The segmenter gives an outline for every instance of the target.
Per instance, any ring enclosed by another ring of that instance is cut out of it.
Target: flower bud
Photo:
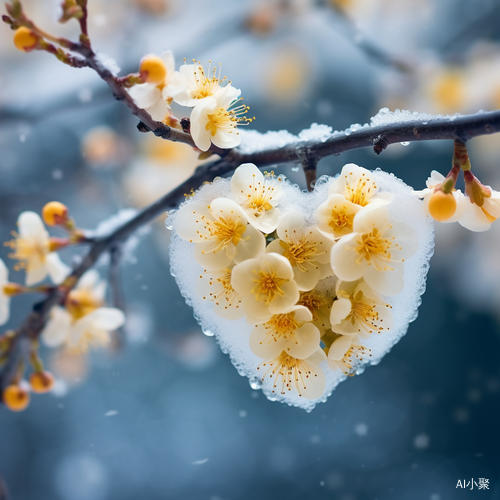
[[[149,55],[144,57],[141,61],[139,73],[145,82],[157,84],[162,83],[165,79],[167,75],[167,70],[165,65],[163,61],[160,57],[153,55]]]
[[[491,198],[492,190],[488,186],[484,186],[474,175],[471,171],[464,171],[465,186],[465,190],[471,201],[473,203],[480,207],[482,207],[486,198]]]
[[[35,49],[38,42],[39,38],[33,31],[28,28],[22,26],[17,29],[14,34],[13,41],[17,49],[24,52],[29,52]]]
[[[7,408],[12,411],[19,412],[25,410],[28,406],[30,401],[30,397],[29,393],[26,389],[22,388],[18,385],[13,385],[8,386],[4,391],[2,395],[3,401]]]
[[[30,384],[32,389],[34,393],[42,394],[47,393],[51,391],[54,385],[55,381],[54,376],[49,372],[37,372],[32,374],[30,378]]]
[[[43,207],[42,212],[42,217],[45,223],[49,226],[64,225],[68,219],[68,209],[65,205],[57,201],[53,201],[48,203]]]
[[[440,189],[432,194],[429,200],[428,209],[431,216],[436,220],[440,222],[446,221],[452,217],[455,213],[457,208],[457,204],[456,200],[454,196],[451,192],[446,193]]]

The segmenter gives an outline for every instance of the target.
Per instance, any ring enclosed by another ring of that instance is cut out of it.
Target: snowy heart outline
[[[326,361],[320,365],[326,376],[326,388],[322,396],[313,400],[305,399],[292,390],[282,394],[273,391],[272,380],[266,377],[262,383],[262,369],[257,369],[263,360],[255,355],[249,347],[249,339],[253,326],[244,318],[229,321],[214,314],[212,303],[202,300],[196,292],[196,284],[204,268],[194,259],[194,245],[182,239],[173,231],[170,246],[170,261],[171,271],[187,304],[193,307],[194,316],[205,334],[216,338],[223,352],[229,354],[231,360],[240,375],[247,376],[253,389],[261,388],[269,400],[276,400],[311,411],[317,403],[326,401],[338,384],[348,377],[342,372],[330,370]],[[392,220],[401,221],[413,227],[417,234],[419,244],[416,254],[404,262],[404,289],[396,296],[384,296],[384,301],[391,305],[394,318],[394,327],[387,332],[370,336],[363,344],[371,350],[371,357],[357,366],[356,374],[362,373],[367,366],[378,364],[407,331],[410,322],[416,319],[425,288],[429,262],[434,250],[434,226],[431,218],[426,215],[422,204],[410,187],[392,174],[377,170],[372,173],[381,193],[392,193],[393,199],[387,206]],[[328,189],[335,177],[322,176],[311,193],[301,191],[298,186],[283,179],[281,188],[283,192],[279,206],[282,215],[298,209],[309,222],[313,222],[316,208],[328,198]],[[231,191],[231,180],[219,178],[212,183],[204,185],[184,203],[198,202],[209,203],[219,197],[237,201]],[[168,227],[175,225],[176,211],[169,213]]]

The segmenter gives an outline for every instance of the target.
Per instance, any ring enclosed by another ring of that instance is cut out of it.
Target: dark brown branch
[[[324,141],[307,141],[297,142],[283,147],[245,154],[235,152],[240,162],[252,162],[259,166],[265,166],[290,162],[301,162],[305,156],[319,160],[325,157],[353,150],[369,147],[373,147],[377,154],[391,144],[406,142],[437,140],[453,140],[458,139],[464,142],[478,136],[491,134],[500,132],[500,111],[489,112],[460,116],[455,118],[437,117],[428,121],[414,120],[391,124],[363,128],[357,131],[348,133],[342,132],[333,134],[331,138]]]

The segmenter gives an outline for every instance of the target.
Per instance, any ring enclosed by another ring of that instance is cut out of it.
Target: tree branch
[[[316,164],[318,160],[327,156],[365,147],[373,147],[377,155],[390,144],[396,143],[429,140],[458,139],[463,142],[476,136],[500,132],[500,111],[449,118],[438,117],[424,122],[417,119],[399,123],[370,127],[366,126],[355,132],[338,132],[325,141],[298,141],[280,148],[273,148],[253,153],[243,153],[237,149],[228,151],[224,158],[201,165],[190,178],[179,186],[139,212],[131,219],[107,235],[94,239],[87,254],[65,282],[67,286],[55,288],[45,299],[34,306],[32,311],[18,330],[10,356],[0,378],[0,388],[4,388],[10,381],[20,359],[26,359],[26,354],[29,350],[30,341],[38,339],[52,306],[63,303],[68,293],[84,273],[93,266],[103,253],[117,247],[139,228],[149,223],[159,215],[169,209],[177,206],[184,198],[184,194],[217,177],[229,173],[242,163],[251,162],[259,166],[273,165],[291,162],[299,162],[303,164],[309,188],[314,180]]]
[[[480,135],[486,135],[500,132],[500,110],[456,117],[443,117],[439,116],[425,121],[416,119],[402,122],[376,126],[366,126],[354,132],[342,132],[334,133],[328,140],[304,141],[298,141],[280,148],[271,148],[253,153],[240,153],[236,150],[232,153],[238,156],[240,162],[252,162],[260,166],[265,166],[289,162],[302,162],[305,155],[318,161],[325,157],[353,150],[369,147],[373,147],[375,152],[379,155],[388,145],[404,142],[410,142],[434,140],[453,140],[458,139],[463,142]]]

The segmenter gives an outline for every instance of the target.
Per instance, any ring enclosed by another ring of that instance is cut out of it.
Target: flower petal
[[[86,320],[90,323],[96,328],[108,331],[113,331],[121,327],[125,322],[125,316],[123,312],[119,309],[115,308],[101,307],[93,311],[85,316]]]
[[[41,334],[41,338],[46,345],[50,347],[56,347],[62,345],[67,341],[71,327],[71,322],[72,320],[71,316],[67,310],[57,306],[52,308],[49,319]]]
[[[237,263],[250,259],[258,258],[262,256],[266,249],[266,240],[262,233],[249,224],[243,234],[243,239],[240,240],[236,246],[236,254],[233,260]]]
[[[25,281],[26,286],[31,286],[38,283],[42,281],[46,278],[48,273],[47,268],[44,264],[40,259],[30,259],[26,272]]]
[[[331,308],[330,319],[331,324],[332,328],[336,325],[340,324],[351,312],[352,308],[352,304],[350,299],[343,297],[341,297],[334,301]]]
[[[341,336],[335,340],[332,344],[329,350],[328,358],[336,361],[341,360],[347,352],[351,346],[352,342],[352,337],[348,336]]]
[[[191,114],[191,127],[190,129],[193,140],[196,146],[202,151],[207,151],[210,147],[212,137],[210,131],[206,129],[206,127],[209,121],[208,114],[213,114],[217,109],[217,101],[212,98],[203,99],[203,100],[195,106]]]
[[[129,95],[131,96],[137,106],[142,109],[146,109],[151,107],[157,103],[157,101],[161,99],[161,91],[157,88],[156,84],[150,83],[145,83],[143,84],[139,84],[132,87],[128,90]]]
[[[249,346],[253,353],[257,356],[264,359],[272,359],[280,355],[286,345],[286,341],[284,337],[273,336],[270,331],[269,327],[263,324],[259,324],[253,328],[249,339]]]
[[[49,276],[54,284],[59,284],[63,282],[69,275],[71,271],[71,268],[62,262],[59,256],[56,252],[52,252],[46,255],[46,268]]]
[[[245,163],[236,168],[231,179],[231,190],[234,195],[246,197],[252,195],[253,191],[253,184],[258,182],[263,183],[264,181],[263,175],[259,169],[252,163]]]
[[[213,248],[217,246],[217,241],[209,241],[205,243],[198,243],[194,248],[194,256],[196,261],[207,270],[219,270],[227,267],[231,263],[232,259],[224,249],[214,251]]]
[[[25,238],[48,239],[48,234],[41,218],[37,213],[29,211],[25,211],[20,214],[17,221],[19,232],[20,238]]]
[[[357,244],[358,234],[353,233],[343,237],[332,247],[331,254],[331,266],[336,276],[343,281],[354,281],[362,277],[366,268],[366,260],[363,259],[358,262],[358,258],[359,256],[355,249]]]
[[[300,295],[297,285],[294,281],[287,281],[281,285],[281,288],[284,293],[283,296],[276,296],[273,301],[269,305],[269,311],[273,314],[277,314],[287,312],[290,308],[298,302]]]
[[[299,359],[305,359],[312,355],[318,348],[320,340],[320,333],[317,327],[310,323],[306,323],[298,328],[293,337],[287,341],[285,350],[290,355]]]
[[[373,266],[368,266],[367,270],[364,274],[364,278],[367,284],[377,292],[383,295],[393,296],[398,294],[404,289],[404,278],[403,280],[404,269],[403,264],[395,262],[391,264],[393,271],[379,271]]]

